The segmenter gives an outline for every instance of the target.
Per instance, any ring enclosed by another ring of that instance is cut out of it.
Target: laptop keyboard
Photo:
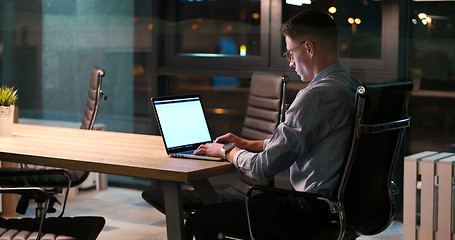
[[[187,151],[186,151],[178,153],[178,154],[189,155],[194,155],[194,150],[189,150]]]

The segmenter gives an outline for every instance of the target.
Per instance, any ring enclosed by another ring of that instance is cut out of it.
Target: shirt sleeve
[[[237,168],[244,174],[254,179],[261,180],[270,180],[278,173],[291,166],[298,158],[304,154],[308,138],[315,129],[314,123],[319,123],[318,119],[320,115],[311,98],[308,98],[306,92],[301,92],[296,98],[286,114],[286,121],[278,125],[271,139],[264,140],[264,151],[259,153],[254,153],[246,151],[242,152],[237,155],[236,164]]]
[[[263,143],[263,149],[265,149],[270,140],[271,139],[265,139]]]
[[[246,152],[246,150],[242,150],[244,149],[237,151],[235,155],[234,154],[233,164],[234,164],[237,169],[238,167],[238,162],[237,164],[238,158],[238,157],[242,152]]]
[[[353,120],[355,91],[360,82],[348,74],[341,65],[337,64],[324,69],[312,80],[308,86],[299,92],[286,113],[285,121],[278,126],[270,140],[264,141],[264,151],[257,153],[243,151],[237,155],[236,165],[240,172],[249,177],[259,180],[271,180],[278,172],[290,167],[290,181],[294,189],[298,191],[317,192],[330,192],[334,190],[338,181],[345,156],[349,146]]]
[[[286,114],[285,122],[279,124],[270,140],[264,142],[264,151],[258,153],[254,153],[246,151],[239,153],[236,160],[238,169],[247,176],[259,180],[270,180],[278,173],[292,166],[296,171],[291,172],[291,179],[298,178],[292,174],[299,174],[299,179],[309,179],[318,178],[319,171],[318,168],[321,157],[325,161],[320,163],[325,165],[326,159],[333,149],[339,146],[340,139],[336,133],[341,129],[349,129],[349,124],[347,120],[350,116],[348,112],[352,111],[349,106],[352,105],[352,100],[343,98],[344,90],[332,87],[327,90],[323,83],[318,86],[308,87],[299,92],[288,110]],[[330,165],[330,161],[327,166],[322,166],[325,168]]]

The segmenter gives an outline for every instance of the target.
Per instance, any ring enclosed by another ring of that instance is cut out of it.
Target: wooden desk
[[[219,162],[173,158],[168,157],[164,149],[164,145],[160,136],[100,131],[92,131],[77,129],[43,126],[20,124],[13,124],[13,136],[0,137],[0,159],[4,161],[25,163],[106,173],[162,180],[164,188],[166,211],[166,222],[168,239],[184,239],[181,192],[181,183],[190,182],[198,189],[205,193],[201,196],[206,203],[216,201],[216,194],[208,183],[207,178],[228,173],[235,171],[235,167],[227,162]]]

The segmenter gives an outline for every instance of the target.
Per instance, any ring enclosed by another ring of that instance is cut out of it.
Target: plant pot
[[[12,134],[12,130],[14,114],[14,105],[9,105],[11,106],[0,106],[0,136],[11,136]]]

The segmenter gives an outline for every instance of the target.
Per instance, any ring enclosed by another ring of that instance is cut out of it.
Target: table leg
[[[194,188],[197,194],[201,199],[201,201],[205,204],[216,203],[218,199],[218,196],[216,192],[213,187],[207,179],[203,179],[203,180],[196,181],[192,181],[191,184]]]
[[[183,212],[181,190],[181,183],[175,182],[166,181],[163,183],[165,207],[167,234],[167,239],[170,240],[177,240],[177,239],[181,240],[185,239],[184,227],[183,220]]]

